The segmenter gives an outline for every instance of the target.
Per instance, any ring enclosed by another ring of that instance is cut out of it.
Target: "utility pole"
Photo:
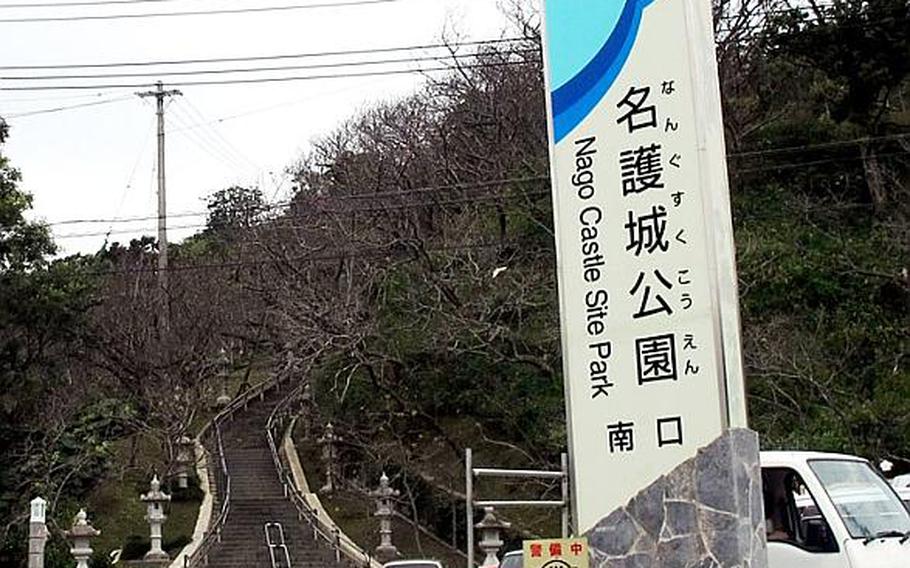
[[[158,186],[158,245],[159,249],[158,264],[158,277],[160,292],[162,296],[162,329],[168,329],[167,291],[168,283],[167,271],[168,267],[167,215],[166,206],[165,139],[164,101],[166,97],[183,95],[179,90],[164,90],[163,83],[159,80],[156,84],[157,90],[137,93],[140,98],[155,97],[157,104],[157,146],[158,154],[157,158]]]

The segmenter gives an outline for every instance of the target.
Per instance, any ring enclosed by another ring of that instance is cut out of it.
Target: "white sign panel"
[[[659,477],[690,457],[732,425],[744,425],[737,303],[723,141],[708,0],[545,0],[546,53],[563,346],[573,477],[576,530],[585,531]]]

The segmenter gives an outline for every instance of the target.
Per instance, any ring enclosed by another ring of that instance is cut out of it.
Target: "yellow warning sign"
[[[523,542],[523,568],[589,568],[588,544],[586,538],[573,538],[571,539],[531,540]]]

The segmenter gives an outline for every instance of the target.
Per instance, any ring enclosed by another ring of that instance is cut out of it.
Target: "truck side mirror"
[[[831,535],[830,529],[823,517],[804,519],[805,541],[805,547],[811,550],[821,552],[837,552],[838,548]]]

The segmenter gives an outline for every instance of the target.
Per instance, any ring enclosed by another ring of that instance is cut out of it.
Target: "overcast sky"
[[[494,0],[399,0],[388,3],[279,12],[116,20],[18,23],[0,22],[0,66],[178,60],[355,50],[437,43],[445,32],[455,30],[463,41],[500,37],[508,25]],[[62,253],[94,252],[104,244],[106,231],[113,230],[109,240],[124,242],[140,234],[154,234],[155,221],[56,224],[68,220],[149,217],[156,213],[154,103],[131,94],[138,89],[16,92],[0,89],[0,116],[6,116],[12,133],[3,151],[24,176],[22,187],[34,195],[34,216],[50,223]],[[168,105],[167,167],[169,232],[172,242],[199,230],[205,216],[181,216],[205,210],[204,196],[232,184],[258,184],[269,199],[287,198],[290,184],[283,172],[304,152],[312,139],[327,133],[346,118],[381,100],[399,97],[416,89],[421,79],[416,75],[381,76],[245,85],[180,87],[184,96]],[[145,3],[88,7],[11,9],[12,0],[0,0],[0,19],[183,11],[344,2],[350,0],[155,0]],[[0,76],[73,73],[149,72],[149,68],[30,71],[0,70]],[[124,100],[64,111],[14,118],[17,114],[119,98]],[[316,60],[221,64],[225,67],[313,64]],[[361,71],[365,68],[274,72],[272,76]],[[47,83],[0,81],[0,88]],[[365,55],[325,60],[330,62],[364,60]],[[155,82],[152,77],[119,80],[123,82]],[[81,79],[68,84],[96,84],[97,79]],[[391,53],[378,58],[401,58],[409,55]]]

